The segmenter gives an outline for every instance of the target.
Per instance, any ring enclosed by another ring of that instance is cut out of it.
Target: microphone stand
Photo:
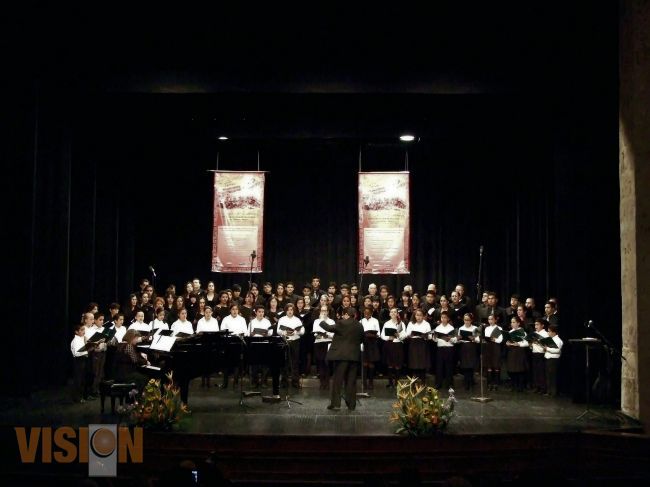
[[[482,275],[483,249],[483,247],[481,244],[479,251],[479,264],[478,268],[476,288],[477,290],[476,305],[479,305],[481,303],[482,293],[481,279]]]
[[[492,398],[484,396],[484,387],[483,366],[484,346],[486,343],[484,334],[483,325],[481,325],[480,329],[480,339],[479,343],[480,349],[480,396],[470,398],[471,401],[482,403],[486,403],[492,401]]]
[[[289,377],[284,377],[285,385],[285,399],[288,408],[291,408],[291,403],[295,403],[303,406],[303,403],[290,398],[289,389],[289,383],[293,374],[293,365],[290,350],[289,341],[285,335],[278,335],[281,336],[284,342],[285,354],[285,363],[289,365],[288,369],[288,373]]]
[[[256,257],[253,252],[249,256],[251,260],[250,270],[249,277],[249,283],[248,281],[249,288],[249,292],[250,292],[252,285],[252,275],[253,271],[254,261]]]
[[[252,407],[244,403],[244,398],[256,395],[260,395],[262,393],[258,391],[251,392],[243,390],[243,383],[244,359],[244,352],[247,346],[247,344],[243,336],[237,334],[236,336],[240,339],[241,343],[240,345],[239,368],[238,374],[239,374],[240,397],[239,404],[242,407],[251,409]]]
[[[361,293],[361,303],[363,303],[363,298],[365,294],[363,290],[363,284],[362,286],[363,280],[363,275],[369,262],[369,260],[367,263],[365,259],[364,258],[363,265],[363,269],[360,273],[360,281],[359,288],[358,288]],[[358,298],[357,304],[359,304],[359,295],[357,295],[357,300]]]

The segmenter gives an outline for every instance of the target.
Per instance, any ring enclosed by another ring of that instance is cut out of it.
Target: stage
[[[235,483],[279,485],[289,482],[299,485],[314,481],[343,485],[381,480],[380,485],[390,485],[437,482],[459,475],[475,484],[478,478],[483,485],[517,481],[529,482],[549,465],[554,465],[552,479],[562,481],[574,479],[596,481],[606,478],[622,479],[628,482],[649,480],[649,442],[638,424],[610,408],[592,407],[591,412],[578,419],[585,410],[585,404],[575,404],[567,397],[552,398],[528,392],[518,393],[502,390],[488,393],[493,400],[484,404],[469,400],[479,391],[469,392],[456,388],[456,414],[445,434],[431,438],[410,438],[394,434],[396,425],[388,420],[396,391],[386,388],[386,379],[377,379],[370,398],[361,398],[355,411],[328,411],[329,392],[319,390],[317,379],[303,379],[303,389],[289,389],[290,399],[303,403],[264,403],[260,396],[246,397],[240,406],[240,389],[221,390],[213,386],[221,382],[221,377],[213,377],[210,388],[200,388],[200,378],[191,383],[189,397],[192,419],[186,431],[169,433],[144,432],[144,465],[119,465],[119,475],[131,480],[142,477],[163,479],[160,472],[189,460],[204,472],[210,469]],[[110,404],[107,399],[107,414],[100,415],[99,400],[73,405],[67,398],[65,389],[35,392],[31,399],[3,399],[1,415],[5,444],[17,445],[11,426],[84,426],[95,423],[117,423],[119,418],[110,414]],[[5,477],[17,483],[26,473],[33,477],[34,483],[45,482],[54,474],[80,478],[85,474],[82,466],[44,465],[27,469],[15,462],[4,469]],[[270,394],[270,389],[261,389],[262,394]],[[460,386],[462,378],[457,376],[455,380]],[[243,389],[249,390],[247,379]]]

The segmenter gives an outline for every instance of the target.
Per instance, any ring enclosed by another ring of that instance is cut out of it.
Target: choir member
[[[557,396],[557,372],[563,342],[558,335],[558,330],[559,328],[557,324],[550,324],[548,328],[548,336],[554,341],[555,345],[554,347],[545,347],[546,373],[546,377],[547,391],[545,395],[553,396]]]
[[[365,376],[366,383],[363,387],[370,390],[374,390],[374,383],[375,365],[381,358],[378,344],[380,329],[379,322],[373,315],[373,309],[367,306],[364,310],[364,316],[361,321],[364,329],[364,336],[363,345],[364,349],[363,358],[363,366],[367,372]]]
[[[488,390],[497,390],[500,381],[501,359],[501,344],[503,341],[503,336],[501,327],[497,325],[497,317],[492,314],[487,317],[488,322],[488,326],[484,328],[485,349],[484,350],[484,365],[487,369],[487,374]]]
[[[478,353],[477,345],[480,341],[479,331],[478,327],[473,324],[473,315],[466,313],[463,316],[463,325],[458,330],[458,336],[457,338],[460,349],[459,355],[460,359],[460,368],[464,378],[465,389],[470,390],[474,384],[473,375],[477,365]]]
[[[215,289],[215,285],[213,281],[209,281],[207,284],[207,287],[205,295],[206,301],[206,306],[210,306],[213,310],[216,305],[218,301],[218,295]]]
[[[388,388],[395,388],[398,376],[404,362],[404,358],[403,341],[406,336],[406,326],[401,322],[397,308],[394,307],[389,310],[389,320],[384,323],[382,328],[381,339],[384,341],[383,346],[383,359],[388,371]]]
[[[291,303],[286,305],[286,314],[279,319],[278,324],[278,334],[285,337],[289,345],[289,368],[291,375],[291,385],[295,388],[300,388],[299,360],[300,356],[300,338],[305,332],[302,322],[297,316],[294,316],[294,307]],[[283,381],[287,381],[288,371],[285,369]]]
[[[86,342],[85,336],[86,328],[83,320],[75,326],[74,332],[74,336],[71,342],[70,347],[74,362],[73,381],[73,387],[72,398],[74,402],[81,403],[85,403],[90,397],[89,391],[90,387],[90,383],[88,379],[88,370],[89,366],[88,361],[88,351],[79,351],[85,346]]]
[[[427,339],[431,332],[431,327],[428,322],[424,321],[424,315],[421,309],[418,309],[415,314],[413,322],[409,322],[406,329],[406,337],[409,341],[408,352],[408,366],[413,375],[417,376],[423,384],[426,383],[426,371],[430,362],[428,344]]]
[[[176,336],[180,333],[190,335],[194,335],[194,330],[193,326],[191,322],[187,320],[187,310],[183,307],[179,312],[177,320],[171,325],[171,329],[173,332],[172,336]]]
[[[319,317],[314,321],[312,330],[314,337],[314,354],[316,359],[318,375],[320,382],[320,390],[329,390],[329,366],[326,359],[328,348],[331,343],[334,334],[321,327],[321,323],[329,325],[335,325],[334,319],[329,318],[328,313],[328,308],[322,305]]]
[[[512,381],[513,391],[518,392],[524,392],[525,374],[527,370],[527,351],[529,344],[525,337],[525,331],[522,327],[522,323],[519,317],[513,316],[510,321],[511,331],[510,329],[509,338],[506,342],[507,352],[507,369]],[[518,335],[523,335],[524,339],[518,340],[513,338]]]
[[[440,315],[440,322],[434,330],[434,340],[437,344],[436,357],[436,389],[448,388],[453,385],[454,361],[454,345],[457,340],[455,335],[455,329],[450,322],[450,313],[446,311],[442,311]]]
[[[534,339],[531,341],[532,353],[532,377],[533,389],[535,393],[542,394],[546,393],[545,354],[544,346],[540,345],[539,339]],[[542,318],[537,318],[535,321],[535,332],[541,339],[546,338],[550,335],[546,332],[547,322]]]
[[[239,315],[239,306],[233,303],[230,307],[230,314],[224,317],[220,325],[221,331],[227,331],[232,335],[238,335],[242,337],[248,336],[248,325],[242,316]],[[221,386],[222,389],[226,389],[228,386],[229,375],[232,371],[232,367],[225,367],[223,382]],[[237,385],[240,379],[239,375],[244,372],[238,367],[236,367],[235,375],[233,385]]]

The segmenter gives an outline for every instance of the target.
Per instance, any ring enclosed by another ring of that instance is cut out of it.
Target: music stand
[[[289,385],[290,379],[293,375],[293,363],[291,358],[291,354],[289,348],[289,340],[284,335],[280,335],[284,341],[285,355],[285,363],[289,365],[288,369],[288,373],[289,377],[285,377],[285,400],[288,408],[291,408],[291,403],[302,405],[304,403],[291,399],[289,392]]]
[[[581,414],[576,417],[577,421],[581,420],[588,415],[591,415],[595,417],[601,417],[602,415],[595,411],[591,410],[590,405],[591,390],[590,375],[590,364],[589,351],[592,345],[601,345],[601,340],[597,339],[571,339],[570,342],[575,344],[576,343],[585,344],[585,364],[586,376],[585,380],[586,388],[586,409]]]
[[[252,407],[244,403],[244,398],[250,397],[252,396],[261,395],[261,392],[257,391],[243,391],[243,380],[244,362],[244,352],[247,346],[245,339],[240,335],[235,335],[240,339],[241,343],[239,345],[240,349],[239,360],[239,383],[240,395],[239,406],[245,408],[252,409]]]
[[[486,403],[492,401],[493,399],[489,397],[484,396],[483,358],[484,354],[484,344],[487,344],[484,340],[484,335],[483,330],[481,325],[480,336],[480,390],[480,396],[470,398],[471,401],[482,403]]]
[[[369,398],[371,397],[369,393],[365,392],[364,383],[364,360],[365,348],[362,342],[361,347],[361,392],[357,392],[356,395],[357,398]],[[358,404],[361,404],[360,400]]]

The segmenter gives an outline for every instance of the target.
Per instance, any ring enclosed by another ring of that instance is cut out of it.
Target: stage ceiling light
[[[226,136],[220,136],[219,135],[218,140],[228,140],[228,137]]]
[[[406,142],[412,142],[415,138],[413,135],[405,134],[400,136],[400,140]]]

